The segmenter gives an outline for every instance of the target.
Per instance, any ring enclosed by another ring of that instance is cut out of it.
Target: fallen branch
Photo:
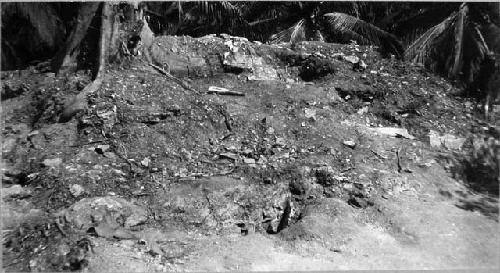
[[[401,161],[400,155],[401,151],[401,147],[395,151],[396,153],[397,161],[398,173],[401,173],[402,170]]]
[[[210,90],[206,92],[208,93],[206,94],[213,94],[222,95],[239,96],[245,96],[245,94],[240,92],[234,91],[222,91]]]
[[[240,92],[235,91],[231,91],[225,88],[214,86],[210,86],[208,89],[208,90],[207,94],[211,94],[226,95],[241,96],[245,96],[245,94]]]
[[[402,147],[401,147],[395,151],[396,153],[397,161],[398,173],[404,172],[408,173],[412,173],[412,170],[404,166],[403,167],[401,155],[402,149]]]
[[[149,65],[165,76],[169,79],[177,83],[187,90],[200,94],[199,92],[191,87],[184,81],[178,78],[177,78],[166,71],[162,68],[152,63],[149,63]]]
[[[58,217],[57,219],[56,217],[55,224],[57,228],[61,233],[64,237],[67,237],[67,235],[65,231],[63,229],[62,225],[60,221],[62,220]]]
[[[387,159],[387,157],[381,155],[372,149],[369,150],[375,155],[381,159]]]

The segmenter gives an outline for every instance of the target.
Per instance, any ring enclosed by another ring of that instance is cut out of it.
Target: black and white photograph
[[[130,1],[5,1],[0,1],[1,19],[1,108],[1,272],[293,272],[370,270],[445,270],[449,272],[500,272],[499,188],[500,182],[500,1],[469,1]]]

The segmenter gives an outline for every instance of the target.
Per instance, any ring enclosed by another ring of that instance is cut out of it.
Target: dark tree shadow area
[[[461,174],[453,174],[456,175],[460,175],[463,180],[471,190],[481,193],[485,193],[494,196],[499,197],[499,174],[498,163],[494,164],[488,164],[481,159],[468,158],[464,158],[458,163],[462,166],[457,166],[457,168],[461,168]]]
[[[455,205],[462,209],[470,211],[477,211],[491,219],[498,222],[499,209],[498,204],[498,199],[494,198],[483,197],[477,200],[467,199],[459,199],[459,203]]]
[[[457,203],[456,202],[455,206],[461,209],[471,211],[475,211],[480,213],[495,221],[499,221],[498,217],[499,215],[499,204],[497,196],[485,195],[472,190],[466,192],[459,190],[452,192],[446,190],[440,189],[439,194],[444,197],[450,199],[455,199]]]
[[[489,195],[499,198],[500,170],[500,142],[495,138],[490,137],[490,138],[481,139],[470,147],[467,154],[455,154],[449,157],[447,156],[439,159],[447,161],[448,168],[452,175],[455,179],[463,181],[469,189],[475,192]]]
[[[461,192],[457,192],[458,202],[456,206],[462,209],[472,211],[477,211],[490,218],[498,222],[499,208],[499,202],[500,169],[499,154],[500,148],[497,141],[486,141],[481,145],[471,149],[469,154],[463,155],[454,154],[452,157],[446,156],[438,159],[442,162],[446,161],[447,168],[450,172],[453,178],[463,182],[468,189],[467,193]],[[449,192],[440,194],[447,196]]]

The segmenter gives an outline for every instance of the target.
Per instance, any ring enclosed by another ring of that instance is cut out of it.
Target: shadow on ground
[[[500,145],[496,138],[479,137],[472,140],[473,146],[465,149],[466,153],[459,155],[455,154],[452,159],[449,155],[441,155],[437,158],[448,170],[454,179],[458,181],[462,181],[463,185],[467,187],[467,192],[459,191],[452,192],[441,190],[438,192],[443,196],[449,198],[456,197],[457,202],[456,207],[466,210],[478,212],[498,222],[499,209],[498,204],[500,177],[500,164],[499,159]]]
[[[498,199],[490,197],[483,197],[478,200],[464,199],[459,199],[459,203],[455,205],[459,208],[470,211],[476,211],[481,213],[489,218],[498,222],[499,207],[498,206]]]

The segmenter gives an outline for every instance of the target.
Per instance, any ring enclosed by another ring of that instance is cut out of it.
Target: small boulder
[[[371,130],[375,131],[377,133],[382,135],[386,135],[394,137],[399,137],[406,138],[411,140],[415,139],[415,137],[409,134],[407,129],[403,128],[389,127],[380,127],[378,128],[372,128]]]
[[[101,222],[106,221],[109,225],[109,222],[114,222],[114,225],[123,226],[126,228],[132,227],[144,223],[147,219],[147,211],[144,209],[121,198],[113,196],[107,196],[103,197],[84,198],[77,202],[67,209],[61,212],[65,217],[68,222],[73,224],[77,228],[83,230],[87,230],[91,227],[98,226]]]
[[[4,198],[18,196],[18,197],[30,195],[29,191],[24,188],[20,185],[17,184],[7,188],[3,187],[1,193],[2,199]]]
[[[343,142],[344,145],[350,148],[354,149],[356,145],[356,143],[355,142],[350,140],[347,140]]]
[[[55,158],[51,159],[45,159],[42,163],[45,167],[54,168],[55,168],[59,167],[62,163],[62,159],[60,158]]]
[[[147,167],[149,167],[149,165],[151,161],[149,157],[144,158],[141,162],[140,162],[142,166]]]
[[[305,112],[305,117],[309,119],[315,119],[316,115],[316,111],[315,109],[311,109],[307,108],[303,111]]]
[[[81,185],[77,184],[72,184],[69,189],[71,194],[75,197],[77,197],[84,193],[85,190],[84,189]]]
[[[360,58],[354,55],[350,55],[348,56],[344,56],[344,60],[345,60],[350,63],[353,64],[359,63],[360,59]]]
[[[243,158],[244,163],[247,164],[251,165],[256,163],[255,159],[251,158]]]
[[[96,152],[100,154],[104,154],[109,150],[110,146],[111,145],[98,145],[95,149]]]
[[[430,130],[429,134],[429,138],[430,144],[433,147],[439,147],[443,146],[448,149],[453,150],[460,150],[462,147],[466,139],[449,134],[446,134],[442,136],[439,135],[439,133],[433,130]]]

